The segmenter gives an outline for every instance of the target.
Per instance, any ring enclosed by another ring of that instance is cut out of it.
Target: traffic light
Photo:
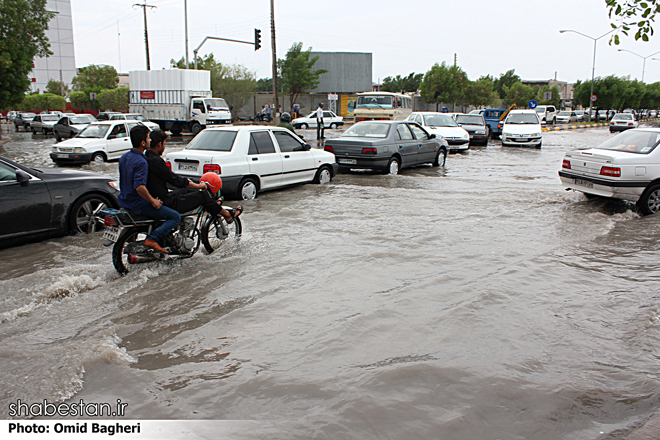
[[[254,30],[255,36],[255,51],[260,49],[261,45],[261,31],[260,29],[256,29]]]

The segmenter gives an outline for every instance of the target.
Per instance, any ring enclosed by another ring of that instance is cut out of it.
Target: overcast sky
[[[275,21],[278,58],[283,58],[288,48],[296,41],[316,51],[343,52],[369,52],[373,54],[373,82],[389,76],[424,73],[436,62],[453,63],[454,55],[471,80],[490,74],[496,77],[510,69],[526,80],[556,79],[569,82],[591,78],[594,41],[574,33],[559,34],[559,29],[572,29],[593,37],[600,37],[611,29],[604,0],[475,0],[465,1],[433,0],[399,1],[389,0],[339,0],[323,1],[275,0]],[[253,42],[255,28],[262,29],[262,48],[255,52],[253,46],[219,41],[207,41],[200,51],[200,56],[212,52],[222,63],[241,64],[255,72],[258,78],[271,77],[270,0],[188,0],[189,56],[207,35]],[[97,63],[113,65],[121,72],[146,69],[143,8],[133,7],[137,0],[71,0],[77,68]],[[151,0],[147,3],[158,7],[147,13],[151,69],[167,68],[171,58],[181,59],[185,52],[184,0]],[[626,49],[645,57],[660,51],[660,28],[647,44],[624,37],[620,46],[610,46],[608,36],[597,41],[596,76],[614,75],[642,79],[643,58],[616,49]],[[649,83],[660,81],[660,60],[646,59],[644,82]]]

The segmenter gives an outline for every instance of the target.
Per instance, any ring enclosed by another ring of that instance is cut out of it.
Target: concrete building
[[[319,77],[320,82],[318,88],[313,91],[313,93],[342,93],[347,94],[372,91],[372,53],[335,52],[311,52],[310,58],[312,58],[318,55],[319,57],[312,70],[327,69],[329,72],[324,74]]]
[[[32,91],[38,90],[43,93],[50,79],[62,81],[71,88],[71,82],[76,73],[76,69],[70,0],[47,0],[46,10],[56,13],[49,23],[49,28],[46,35],[50,43],[50,50],[54,54],[43,58],[35,58],[33,69],[29,76],[32,83]]]
[[[536,86],[541,87],[548,86],[551,88],[556,86],[559,90],[560,98],[562,102],[571,101],[573,98],[573,94],[574,84],[569,83],[562,81],[557,81],[555,77],[555,79],[545,80],[520,80],[524,84],[532,87]]]

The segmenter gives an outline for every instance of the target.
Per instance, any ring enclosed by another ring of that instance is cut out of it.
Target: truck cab
[[[490,136],[491,138],[496,139],[501,135],[501,128],[500,121],[503,117],[503,116],[507,111],[507,109],[484,109],[479,112],[483,115],[489,130]]]
[[[191,110],[190,119],[199,123],[201,127],[231,124],[231,114],[230,109],[225,100],[221,98],[212,98],[200,97],[198,98],[193,98],[191,102]],[[196,134],[194,128],[192,133]]]

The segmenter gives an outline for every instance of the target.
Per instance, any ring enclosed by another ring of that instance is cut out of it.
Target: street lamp
[[[589,121],[591,121],[591,115],[593,103],[591,99],[593,95],[593,91],[595,71],[596,44],[597,40],[602,38],[614,31],[613,29],[597,38],[592,37],[580,32],[573,30],[560,30],[559,33],[571,32],[576,33],[583,36],[588,38],[594,40],[593,60],[592,69],[592,76],[590,97],[589,116]]]
[[[641,80],[642,84],[644,81],[645,65],[646,59],[651,57],[659,53],[660,53],[660,51],[652,54],[648,56],[644,57],[636,53],[629,50],[623,49],[618,49],[619,52],[628,52],[639,57],[643,59],[643,68]]]

